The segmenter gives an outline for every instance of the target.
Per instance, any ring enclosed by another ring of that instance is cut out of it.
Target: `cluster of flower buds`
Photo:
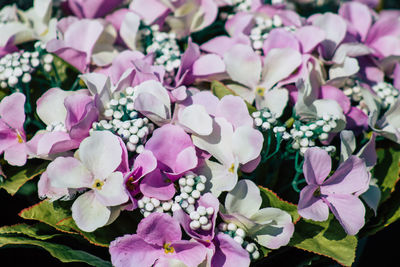
[[[144,32],[145,36],[151,36],[151,41],[150,45],[146,47],[146,54],[154,53],[155,58],[153,64],[163,66],[166,71],[166,79],[174,77],[175,72],[181,64],[181,51],[177,42],[176,34],[172,32],[168,33],[159,31],[159,25],[152,25],[149,29],[145,29]]]
[[[150,122],[148,118],[144,117],[144,118],[139,117],[139,113],[134,108],[134,93],[135,89],[132,87],[127,87],[124,91],[117,94],[114,98],[109,101],[103,114],[105,119],[98,122],[94,122],[92,126],[92,130],[108,130],[120,136],[126,145],[129,152],[141,153],[144,149],[144,145],[147,140],[147,138],[153,131],[155,127],[153,123]]]
[[[196,210],[191,211],[189,214],[191,221],[189,225],[192,230],[197,230],[201,228],[202,230],[207,231],[211,229],[212,227],[211,217],[213,216],[214,212],[214,208],[212,207],[207,207],[201,206],[199,205]]]
[[[271,18],[266,16],[258,15],[260,16],[256,16],[254,22],[255,24],[251,30],[250,35],[250,39],[253,47],[255,51],[261,53],[264,41],[266,40],[271,30],[277,28],[282,28],[288,31],[294,31],[296,27],[292,27],[284,26],[283,25],[282,19],[277,15],[275,15]]]
[[[0,59],[0,87],[5,88],[9,87],[12,88],[16,87],[18,83],[29,83],[32,78],[31,73],[35,71],[37,67],[38,67],[42,64],[45,71],[51,71],[52,67],[53,55],[46,53],[42,53],[43,50],[41,42],[37,42],[35,45],[36,51],[31,52],[27,51],[21,51],[6,55]]]
[[[47,124],[46,131],[53,132],[58,131],[67,132],[67,130],[64,123],[62,122],[54,122],[52,123],[48,125]]]
[[[256,260],[260,258],[260,253],[256,244],[245,240],[246,236],[246,234],[244,230],[233,223],[226,223],[224,222],[218,225],[219,232],[220,231],[230,236],[239,244],[249,253],[252,260]]]
[[[251,11],[252,1],[253,0],[233,0],[232,2],[234,9],[235,12],[246,12]]]
[[[295,122],[292,129],[290,130],[290,134],[293,140],[292,143],[292,148],[296,150],[300,150],[300,154],[304,154],[309,147],[314,147],[317,140],[321,141],[325,141],[329,138],[329,134],[337,125],[336,118],[327,114],[325,114],[320,118],[313,122],[303,123],[299,121]],[[335,152],[335,146],[326,146],[328,147],[323,147],[327,152],[331,153]]]
[[[274,113],[273,113],[266,108],[263,108],[263,109],[256,111],[251,114],[254,120],[254,124],[261,132],[265,132],[271,130],[273,131],[275,135],[280,134],[283,139],[286,140],[290,138],[290,133],[289,135],[286,131],[286,127],[278,125],[278,121],[277,118]]]
[[[379,98],[384,109],[388,108],[389,106],[394,104],[399,95],[399,90],[395,88],[392,84],[384,82],[381,82],[371,87]]]
[[[149,215],[154,212],[166,213],[172,215],[172,210],[173,202],[172,200],[162,201],[153,197],[151,198],[144,196],[142,198],[138,200],[138,206],[142,215],[146,217]]]
[[[180,178],[178,182],[180,187],[180,194],[175,197],[175,202],[184,210],[189,214],[195,210],[195,203],[200,197],[202,193],[205,189],[206,178],[203,174],[198,176],[195,174],[190,172],[184,176]]]

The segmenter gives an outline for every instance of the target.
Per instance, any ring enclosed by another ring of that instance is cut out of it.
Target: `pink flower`
[[[123,0],[67,0],[69,9],[71,10],[73,14],[80,18],[99,18],[104,16],[115,8],[119,5],[123,3]]]
[[[121,164],[124,165],[124,145],[121,144],[120,138],[107,131],[94,131],[91,136],[82,141],[76,156],[79,158],[71,157],[59,157],[49,164],[46,172],[52,188],[57,188],[80,189],[85,188],[89,189],[75,200],[72,206],[72,216],[79,228],[87,232],[91,232],[105,225],[116,218],[114,212],[120,212],[110,207],[118,206],[130,200],[123,186],[123,174],[120,170]]]
[[[117,267],[130,266],[170,266],[171,261],[181,261],[186,265],[192,267],[198,266],[205,258],[207,251],[205,247],[199,243],[185,240],[181,240],[182,236],[181,230],[178,222],[168,215],[161,213],[153,213],[141,221],[138,226],[137,234],[122,236],[111,242],[109,250],[110,250],[112,264]]]
[[[25,164],[27,158],[26,137],[24,129],[25,115],[24,111],[25,95],[17,92],[9,96],[4,97],[0,104],[0,154],[4,153],[4,157],[7,162],[12,165],[21,166]]]

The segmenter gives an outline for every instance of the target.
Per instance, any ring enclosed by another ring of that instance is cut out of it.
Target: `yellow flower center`
[[[23,143],[23,140],[20,134],[18,133],[17,132],[17,137],[18,143]]]
[[[92,187],[95,189],[101,190],[103,185],[104,185],[104,182],[98,179],[96,179]]]
[[[234,173],[235,167],[233,163],[228,170],[229,172]]]
[[[265,88],[261,87],[257,87],[256,89],[256,93],[260,96],[263,97],[265,92]]]
[[[172,253],[176,252],[175,251],[173,247],[172,247],[170,243],[165,243],[163,247],[164,249],[165,254]]]

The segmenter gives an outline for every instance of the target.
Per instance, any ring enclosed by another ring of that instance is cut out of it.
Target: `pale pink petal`
[[[111,212],[109,208],[101,204],[96,197],[96,195],[93,191],[89,191],[78,197],[74,202],[71,208],[72,212],[72,216],[78,227],[82,230],[86,232],[92,232],[98,228],[106,225],[110,217]]]
[[[48,179],[50,180],[52,187],[61,188],[74,188],[91,187],[93,183],[93,178],[89,171],[85,167],[80,161],[72,157],[58,157],[48,165],[47,170]]]
[[[97,179],[103,180],[109,175],[120,165],[122,158],[122,149],[118,137],[108,131],[93,131],[91,136],[83,140],[79,148],[79,157],[84,165],[93,175]]]
[[[250,46],[238,44],[234,46],[228,51],[224,55],[224,61],[226,66],[226,70],[229,75],[233,80],[237,82],[245,85],[253,89],[257,84],[260,78],[261,68],[261,61],[260,56],[256,54]]]
[[[311,148],[307,150],[304,156],[304,161],[303,170],[305,178],[308,184],[313,185],[321,185],[325,179],[329,174],[331,170],[331,159],[329,155],[325,150],[315,147],[316,148]]]

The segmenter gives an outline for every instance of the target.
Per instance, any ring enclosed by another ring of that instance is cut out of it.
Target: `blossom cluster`
[[[0,85],[5,94],[0,103],[0,151],[6,163],[23,168],[33,159],[41,159],[49,164],[38,180],[38,196],[51,202],[69,201],[72,218],[82,232],[102,231],[102,227],[117,224],[121,214],[138,212],[137,231],[116,238],[109,246],[112,264],[116,266],[170,266],[181,263],[187,266],[247,266],[267,255],[266,250],[275,250],[287,245],[296,231],[297,215],[316,222],[326,221],[333,215],[348,236],[356,235],[365,226],[367,209],[377,211],[381,194],[371,171],[377,163],[376,142],[380,140],[400,144],[400,11],[375,12],[373,1],[350,1],[341,3],[337,13],[327,12],[304,17],[296,13],[293,2],[275,1],[183,0],[176,1],[150,0],[108,0],[66,1],[35,0],[32,8],[20,11],[15,5],[4,7],[0,12]],[[295,203],[295,213],[264,199],[265,186]],[[289,186],[282,190],[276,184]],[[279,173],[282,168],[290,175]]]

